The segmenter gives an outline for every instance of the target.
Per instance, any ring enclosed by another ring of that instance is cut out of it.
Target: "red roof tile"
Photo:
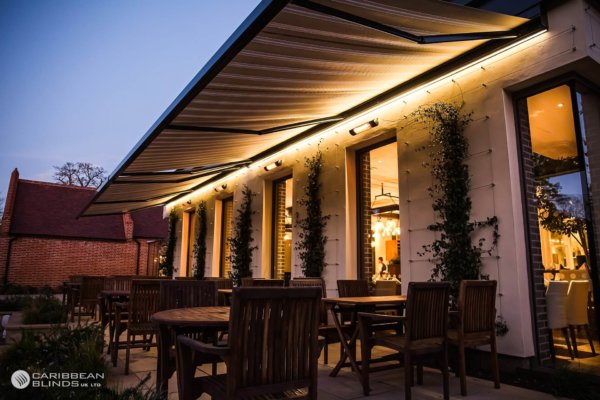
[[[166,239],[168,234],[168,219],[164,218],[163,217],[162,207],[153,207],[132,212],[131,215],[134,222],[134,228],[133,235],[137,238],[149,238]]]
[[[15,202],[10,227],[11,234],[69,237],[96,239],[125,240],[123,221],[122,215],[113,215],[76,218],[79,214],[91,200],[95,193],[94,189],[74,186],[25,180],[18,180]],[[167,236],[166,221],[164,221],[165,228],[161,231],[162,225],[162,207],[145,210],[141,216],[134,217],[134,237],[155,238],[163,238]],[[135,223],[140,223],[140,227],[136,228]]]

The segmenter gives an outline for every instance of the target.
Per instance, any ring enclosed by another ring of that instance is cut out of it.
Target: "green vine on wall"
[[[422,123],[429,129],[431,141],[427,147],[431,159],[430,163],[434,184],[429,190],[433,200],[432,207],[436,215],[437,222],[428,226],[429,230],[438,233],[438,238],[428,245],[424,246],[420,255],[430,254],[434,265],[431,278],[449,282],[451,286],[451,294],[456,300],[461,280],[468,279],[479,279],[482,262],[481,258],[483,254],[491,255],[496,246],[499,237],[497,216],[489,217],[483,221],[470,221],[472,203],[469,195],[470,185],[469,169],[466,163],[469,148],[468,142],[463,133],[467,125],[472,121],[471,114],[461,114],[460,109],[450,103],[438,102],[432,105],[420,107],[412,115],[418,122]],[[487,245],[484,237],[475,238],[475,232],[486,227],[492,227],[492,245]]]
[[[203,279],[205,274],[206,258],[206,245],[207,223],[207,206],[205,201],[200,201],[200,202],[196,211],[196,215],[198,226],[198,231],[194,246],[194,254],[195,262],[194,277],[198,279]]]
[[[234,232],[233,237],[229,240],[231,252],[230,258],[231,264],[231,276],[235,286],[241,286],[241,279],[247,277],[252,277],[251,267],[253,255],[253,251],[259,247],[251,245],[254,240],[252,234],[252,216],[254,213],[252,210],[252,200],[255,195],[255,193],[245,185],[242,191],[242,202],[240,208],[238,209],[234,225]]]
[[[178,220],[178,216],[175,210],[172,209],[169,215],[168,237],[167,242],[166,249],[164,255],[161,259],[159,269],[162,275],[169,277],[173,277],[174,267],[174,256],[177,239],[176,233],[176,229]]]
[[[321,277],[323,271],[326,265],[325,258],[325,245],[327,241],[325,230],[329,216],[322,215],[320,190],[322,185],[319,180],[323,164],[321,151],[319,150],[315,156],[305,159],[305,166],[309,171],[307,184],[304,188],[304,197],[299,200],[299,204],[306,209],[306,215],[301,218],[298,212],[296,215],[296,227],[300,228],[299,236],[299,240],[295,247],[298,252],[298,256],[301,262],[302,271],[305,277]]]

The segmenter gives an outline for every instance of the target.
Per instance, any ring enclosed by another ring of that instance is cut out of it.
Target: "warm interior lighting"
[[[564,104],[563,103],[559,103],[558,102],[557,107],[562,108],[564,107]]]
[[[350,130],[349,133],[353,136],[354,136],[361,133],[366,131],[374,127],[378,126],[379,123],[377,119],[375,119],[360,125]]]
[[[278,160],[274,162],[265,166],[264,169],[266,171],[270,171],[275,169],[282,165],[282,160]]]

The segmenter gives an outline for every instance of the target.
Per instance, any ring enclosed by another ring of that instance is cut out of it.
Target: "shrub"
[[[52,295],[47,294],[43,294],[28,301],[23,309],[23,324],[50,324],[63,323],[67,321],[67,307],[61,304],[61,302]]]
[[[241,206],[238,210],[234,225],[234,234],[230,240],[231,252],[230,260],[231,262],[231,276],[235,286],[241,286],[242,278],[253,276],[252,275],[251,265],[252,267],[253,251],[258,248],[251,245],[253,241],[252,230],[252,216],[254,213],[252,210],[252,199],[256,194],[245,185],[242,193],[243,197]]]
[[[11,296],[4,299],[0,300],[0,311],[19,311],[23,309],[30,301],[31,303],[32,297],[30,296]]]

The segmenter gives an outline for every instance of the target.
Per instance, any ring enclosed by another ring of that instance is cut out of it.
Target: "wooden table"
[[[168,380],[176,369],[176,365],[170,356],[171,347],[175,341],[176,335],[182,332],[201,331],[207,328],[220,329],[227,329],[229,324],[230,307],[215,306],[213,307],[199,307],[174,309],[157,312],[151,318],[153,323],[158,326],[158,349],[157,372],[157,387],[164,393],[168,393]]]
[[[323,300],[332,315],[334,324],[339,336],[342,349],[342,354],[338,362],[329,376],[336,377],[342,367],[347,366],[346,359],[349,359],[349,364],[356,373],[361,384],[362,384],[362,375],[356,360],[355,347],[356,341],[359,335],[359,328],[356,322],[356,314],[359,312],[373,312],[380,308],[399,308],[406,303],[406,296],[402,295],[394,296],[376,296],[354,297],[323,298]],[[353,314],[351,323],[354,327],[353,332],[349,339],[345,337],[339,316],[343,312],[349,312]]]
[[[104,331],[107,324],[109,327],[109,342],[107,348],[107,353],[111,354],[112,345],[114,340],[115,323],[114,319],[115,313],[112,305],[116,302],[125,302],[129,300],[130,292],[126,290],[102,290],[99,295],[100,301],[100,308],[101,326]]]

